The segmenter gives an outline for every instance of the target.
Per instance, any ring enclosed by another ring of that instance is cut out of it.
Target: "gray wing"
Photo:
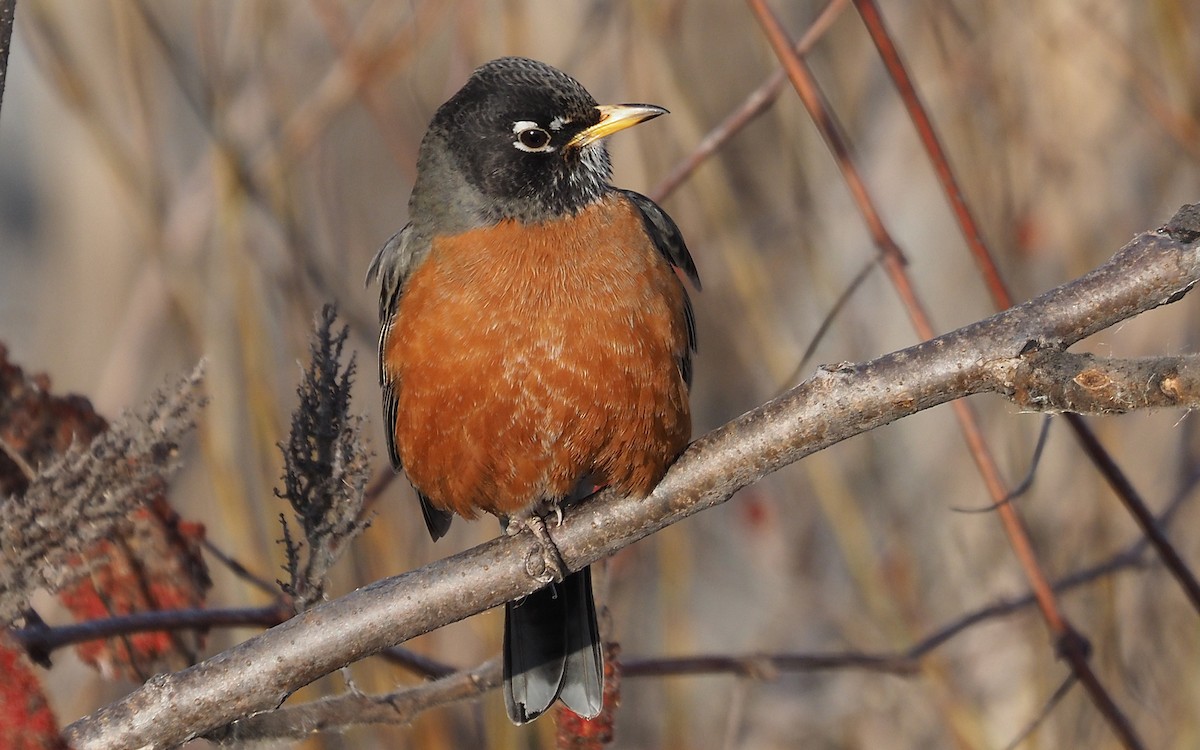
[[[392,465],[397,472],[403,469],[395,442],[395,430],[398,406],[398,382],[386,374],[384,367],[384,348],[391,332],[400,297],[406,280],[416,266],[428,253],[429,242],[421,237],[409,223],[389,240],[377,253],[367,270],[367,281],[376,280],[380,285],[379,315],[381,326],[378,344],[378,371],[382,394],[387,451]],[[434,507],[426,496],[418,491],[423,516],[428,530],[434,541],[446,535],[453,517],[450,512]]]
[[[638,210],[641,215],[645,229],[663,258],[673,266],[682,270],[698,291],[702,289],[698,272],[678,227],[668,214],[651,199],[633,191],[618,189]],[[692,355],[697,349],[696,327],[693,308],[687,292],[684,288],[685,313],[688,347],[679,357],[679,367],[686,383],[690,386],[692,373]]]

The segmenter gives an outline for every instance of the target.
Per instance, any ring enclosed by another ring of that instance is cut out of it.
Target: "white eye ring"
[[[519,121],[513,124],[513,133],[518,137],[512,145],[519,150],[531,153],[540,153],[551,152],[555,150],[551,143],[551,135],[536,123],[531,121]]]

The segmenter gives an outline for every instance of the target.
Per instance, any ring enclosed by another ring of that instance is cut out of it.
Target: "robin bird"
[[[603,138],[667,111],[644,104],[599,105],[578,81],[548,64],[508,56],[482,65],[436,113],[421,143],[407,225],[380,249],[367,274],[381,283],[379,361],[389,455],[395,469],[404,471],[417,493],[428,530],[435,541],[447,532],[454,512],[470,520],[483,512],[495,514],[510,533],[527,525],[545,532],[543,518],[601,485],[639,497],[648,494],[690,440],[689,388],[696,327],[688,295],[675,269],[680,269],[699,288],[696,269],[675,222],[648,197],[611,186],[611,164]],[[505,608],[504,685],[507,713],[517,725],[536,718],[557,699],[581,716],[594,717],[602,710],[603,664],[589,569],[585,568]]]

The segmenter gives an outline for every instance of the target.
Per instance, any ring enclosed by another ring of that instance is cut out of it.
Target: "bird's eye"
[[[514,124],[514,132],[517,138],[513,145],[520,150],[530,152],[542,152],[551,150],[550,145],[551,135],[545,130],[530,122],[523,121]]]
[[[519,137],[522,144],[533,150],[541,149],[547,145],[550,139],[550,135],[546,131],[539,128],[534,128],[522,132]]]

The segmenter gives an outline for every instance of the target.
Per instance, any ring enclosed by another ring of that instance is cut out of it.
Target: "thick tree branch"
[[[349,694],[257,714],[211,734],[207,738],[221,742],[299,739],[319,731],[338,731],[368,723],[404,724],[413,721],[422,711],[480,697],[500,684],[501,663],[497,658],[473,668],[445,674],[435,681],[383,695]],[[935,630],[905,650],[891,653],[846,652],[819,654],[762,654],[736,655],[720,654],[622,661],[620,668],[622,679],[631,678],[729,674],[748,679],[773,680],[783,673],[860,670],[904,676],[919,675],[921,659],[978,623],[1014,614],[1033,605],[1036,597],[1029,593],[1019,597],[1004,599],[968,613]],[[1056,593],[1061,593],[1120,571],[1146,567],[1146,539],[1141,539],[1097,565],[1064,577],[1053,586]],[[1189,494],[1193,479],[1162,516],[1163,525]]]
[[[1062,350],[1088,336],[1139,313],[1179,299],[1200,279],[1200,236],[1182,213],[1167,228],[1139,235],[1100,268],[1018,307],[932,340],[861,365],[845,364],[821,369],[804,384],[697,440],[647,499],[602,493],[572,511],[553,534],[568,567],[574,571],[684,518],[727,500],[734,492],[769,473],[842,440],[953,399],[988,391],[1012,395],[1023,360],[1040,352]],[[277,707],[296,689],[364,656],[536,590],[540,548],[529,535],[498,539],[414,571],[381,581],[314,608],[246,642],[179,673],[155,677],[132,694],[67,727],[66,737],[78,749],[170,746],[252,713]]]
[[[1130,359],[1105,358],[1090,354],[1045,349],[1024,357],[1017,369],[1010,397],[1022,408],[1039,411],[1070,412],[1084,414],[1113,414],[1148,408],[1177,407],[1192,409],[1200,408],[1200,355]]]

